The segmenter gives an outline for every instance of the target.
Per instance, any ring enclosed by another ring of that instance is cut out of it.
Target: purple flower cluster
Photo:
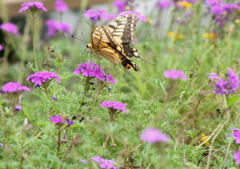
[[[26,81],[31,80],[31,82],[35,84],[35,86],[39,87],[40,86],[45,82],[51,80],[55,78],[59,84],[61,82],[60,80],[60,76],[56,75],[56,72],[37,72],[33,74],[31,74],[31,75],[27,77]]]
[[[233,130],[233,134],[229,135],[228,136],[228,137],[233,136],[234,136],[235,142],[236,144],[240,144],[240,131],[236,128],[233,129],[231,128]]]
[[[5,31],[14,35],[17,36],[19,35],[18,30],[16,25],[12,23],[5,23],[1,25],[0,24],[0,29],[5,30]]]
[[[23,108],[19,105],[16,105],[15,108],[16,111],[21,111],[22,109]]]
[[[33,9],[36,10],[34,9],[48,11],[43,5],[43,2],[25,2],[27,3],[23,3],[21,6],[21,10],[20,8],[19,13],[23,12],[24,11]]]
[[[18,82],[7,82],[9,83],[5,83],[2,87],[2,91],[5,93],[13,93],[27,91],[31,91],[30,88],[29,88],[25,86],[20,86],[22,85]]]
[[[229,21],[232,13],[240,8],[240,4],[232,4],[223,2],[223,0],[207,0],[206,2],[209,6],[212,13],[214,17],[214,20],[218,27],[222,28],[223,26],[224,28],[225,23]]]
[[[59,12],[66,12],[68,10],[68,6],[67,5],[64,1],[65,0],[56,0],[55,3],[55,10]]]
[[[165,9],[166,9],[172,6],[174,6],[174,2],[171,0],[160,0],[157,5],[159,9],[162,9],[160,10]]]
[[[83,75],[81,76],[90,77],[95,77],[97,79],[101,80],[105,82],[109,82],[113,84],[117,83],[116,82],[115,79],[112,78],[112,75],[106,75],[103,69],[100,68],[98,64],[96,64],[93,62],[85,62],[81,64],[79,64],[79,68],[75,69],[73,74],[77,74],[77,75],[81,73]]]
[[[136,11],[127,11],[120,13],[121,16],[125,16],[131,14],[136,14],[138,17],[138,19],[143,21],[146,22],[146,16],[145,16],[140,13]]]
[[[99,167],[103,169],[119,169],[113,165],[116,163],[116,162],[112,160],[106,159],[103,158],[99,156],[94,156],[96,157],[92,157],[91,160],[97,163],[99,163]],[[86,163],[89,161],[84,159],[79,161],[82,161],[80,162]]]
[[[118,9],[118,11],[119,13],[125,11],[125,10],[127,3],[124,1],[120,0],[116,0],[113,2],[113,6],[117,7]]]
[[[140,139],[143,141],[151,143],[162,142],[167,142],[167,144],[170,140],[170,139],[169,135],[166,134],[161,132],[159,129],[153,128],[148,128],[140,135]]]
[[[56,124],[61,123],[65,123],[66,122],[68,125],[69,126],[76,124],[75,123],[69,119],[66,119],[66,121],[63,120],[65,119],[63,118],[59,115],[53,115],[55,116],[50,116],[50,118],[51,122]]]
[[[98,21],[102,19],[100,18],[108,19],[108,12],[104,10],[98,10],[90,9],[84,12],[84,17],[89,18],[91,19],[93,23],[94,23]]]
[[[182,72],[184,71],[178,70],[168,70],[164,72],[164,76],[167,78],[173,79],[174,80],[179,78],[183,80],[187,80],[189,78]]]
[[[237,164],[240,165],[240,151],[235,151],[237,152],[234,152],[233,156]]]
[[[102,107],[107,107],[112,109],[119,110],[126,112],[127,115],[128,113],[126,108],[126,104],[124,104],[120,102],[114,102],[108,101],[104,101],[99,105]]]
[[[3,49],[3,47],[0,43],[0,51],[4,50]]]
[[[44,23],[46,24],[48,28],[48,33],[47,31],[48,36],[55,36],[57,32],[64,32],[68,34],[70,34],[70,26],[68,24],[52,20],[48,20]]]
[[[230,68],[228,70],[227,76],[228,76],[226,80],[223,80],[225,79],[219,77],[218,74],[212,73],[207,75],[211,75],[208,77],[213,81],[214,79],[218,79],[218,81],[216,82],[214,90],[215,90],[216,94],[221,94],[219,95],[228,94],[234,93],[238,88],[239,86],[239,78],[237,74]]]

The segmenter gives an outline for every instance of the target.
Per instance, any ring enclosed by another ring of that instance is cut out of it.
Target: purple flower
[[[213,81],[216,79],[219,79],[219,77],[220,79],[219,74],[215,73],[208,73],[206,74],[210,76],[208,78],[212,79],[210,80]]]
[[[140,135],[140,139],[143,141],[150,142],[148,143],[164,142],[169,142],[170,140],[170,139],[169,135],[166,134],[161,132],[161,131],[155,128],[148,128]]]
[[[27,81],[31,79],[31,82],[35,84],[35,86],[41,86],[42,84],[43,83],[49,80],[51,80],[55,78],[59,84],[61,82],[60,80],[60,76],[56,75],[56,72],[37,72],[33,74],[31,74],[31,75],[27,77],[26,81]]]
[[[31,91],[30,88],[29,88],[25,86],[20,86],[22,85],[18,82],[7,82],[9,83],[5,83],[2,87],[2,91],[5,93],[11,93],[20,92],[27,91]]]
[[[99,166],[100,168],[107,169],[117,169],[114,165],[116,162],[112,160],[101,158],[103,157],[97,156],[95,157],[90,158],[95,162],[100,163]]]
[[[232,129],[234,130],[233,133],[234,134],[228,135],[228,137],[233,136],[234,136],[235,142],[236,144],[240,144],[240,131],[236,128]]]
[[[66,123],[70,126],[76,124],[74,122],[69,119],[66,119]]]
[[[40,10],[49,11],[43,6],[43,2],[28,2],[24,3],[20,6],[22,7],[19,11],[20,14],[22,11],[31,10],[37,10],[35,9]]]
[[[111,108],[116,110],[120,110],[126,112],[127,115],[128,113],[126,108],[126,104],[124,104],[120,102],[114,102],[108,101],[104,101],[99,105],[102,107],[106,107]]]
[[[0,146],[3,146],[5,144],[1,143],[0,142]]]
[[[101,80],[105,82],[109,82],[113,84],[117,83],[116,82],[112,77],[112,75],[106,75],[103,69],[100,68],[98,64],[96,64],[93,62],[87,63],[89,62],[85,62],[81,64],[79,64],[80,67],[76,69],[75,69],[73,74],[77,74],[77,75],[81,73],[83,75],[81,76],[90,77],[95,77],[97,79]]]
[[[119,13],[125,11],[126,3],[126,2],[119,0],[115,0],[113,3],[113,5],[117,7],[118,9],[118,11]]]
[[[15,108],[16,111],[21,111],[22,109],[23,108],[19,105],[15,106]]]
[[[1,25],[0,24],[0,29],[7,31],[7,32],[12,34],[16,36],[18,36],[19,35],[18,30],[16,25],[12,23],[5,23]]]
[[[95,22],[94,23],[100,20],[101,18],[108,19],[107,15],[107,11],[103,10],[98,10],[90,9],[84,12],[84,17],[89,18],[93,21],[91,22]]]
[[[174,5],[174,2],[170,0],[160,0],[157,5],[159,9],[165,9],[169,8],[169,7]]]
[[[83,159],[79,161],[83,163],[88,163],[88,160],[84,159]]]
[[[132,14],[136,14],[138,17],[138,19],[143,21],[146,22],[146,16],[145,16],[140,13],[136,11],[126,11],[119,14],[122,16],[124,16]]]
[[[235,151],[234,155],[233,153],[234,159],[235,159],[237,164],[240,164],[240,151]]]
[[[44,23],[46,24],[48,28],[48,33],[47,31],[48,36],[55,36],[57,32],[64,32],[68,34],[70,34],[70,26],[68,24],[52,20],[48,20]]]
[[[50,97],[54,100],[58,100],[57,97],[53,96]]]
[[[52,123],[57,123],[55,124],[60,123],[64,123],[64,122],[63,118],[59,115],[53,115],[55,116],[50,116],[50,119]]]
[[[167,78],[173,79],[174,80],[179,78],[183,80],[187,80],[189,78],[182,72],[184,71],[178,70],[168,70],[164,72],[164,76]]]
[[[55,10],[59,12],[66,12],[68,10],[68,6],[67,5],[64,1],[65,0],[56,0],[55,3]]]
[[[4,50],[3,49],[3,47],[0,43],[0,51]]]
[[[222,95],[225,94],[229,94],[233,93],[238,89],[239,85],[239,78],[235,72],[230,68],[228,68],[228,72],[227,75],[228,77],[226,81],[222,78],[219,78],[215,85],[215,89],[214,89],[217,95],[218,94]]]

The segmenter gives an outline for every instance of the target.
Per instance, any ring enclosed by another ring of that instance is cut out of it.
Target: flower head
[[[53,115],[55,116],[50,116],[50,119],[52,123],[57,123],[55,124],[61,123],[65,123],[63,119],[60,115]]]
[[[207,75],[209,75],[208,79],[209,77],[212,81],[216,79],[217,79],[221,78],[219,77],[220,75],[216,73],[207,73]]]
[[[95,77],[95,78],[103,81],[104,82],[109,82],[113,84],[117,82],[112,78],[112,75],[106,75],[103,69],[100,68],[98,64],[96,64],[93,62],[87,63],[89,62],[85,62],[81,64],[79,64],[80,67],[76,69],[75,69],[73,74],[80,74],[81,72],[82,76],[89,77]]]
[[[22,109],[23,108],[19,105],[15,106],[15,108],[16,111],[21,111]]]
[[[74,122],[69,119],[66,119],[66,123],[70,126],[76,124]]]
[[[107,107],[111,109],[120,110],[125,112],[128,113],[126,108],[126,104],[124,104],[120,102],[114,102],[108,101],[104,101],[99,105],[102,107]]]
[[[109,169],[117,169],[114,165],[116,162],[112,160],[101,158],[103,157],[97,156],[95,157],[90,158],[95,162],[100,163],[99,166],[100,168]]]
[[[68,10],[68,6],[67,5],[64,1],[65,0],[56,0],[55,3],[55,10],[59,12],[66,12]]]
[[[118,9],[118,11],[119,13],[125,11],[126,4],[127,3],[121,0],[115,0],[113,3],[113,5],[117,7]]]
[[[33,11],[37,10],[41,10],[48,11],[43,5],[43,2],[25,2],[27,3],[23,3],[21,6],[21,10],[20,8],[19,13],[21,13],[22,11],[31,10],[35,10]]]
[[[169,142],[170,140],[170,139],[169,135],[166,134],[161,132],[161,131],[155,128],[148,128],[140,135],[140,139],[143,141],[150,142],[148,143],[164,142]]]
[[[3,49],[3,47],[0,43],[0,51],[4,50]]]
[[[39,87],[40,86],[45,82],[51,80],[55,78],[59,84],[61,82],[60,80],[60,76],[56,75],[56,72],[37,72],[33,74],[31,74],[31,75],[27,77],[26,81],[30,80],[31,78],[31,82],[35,84],[35,86]]]
[[[101,18],[108,19],[107,15],[107,11],[103,10],[98,10],[90,9],[84,12],[84,17],[89,18],[93,21],[91,22],[95,22],[94,23],[100,20]]]
[[[234,130],[233,133],[234,134],[228,135],[228,137],[233,136],[234,136],[235,142],[236,144],[240,144],[240,131],[236,128],[232,129]]]
[[[216,94],[221,94],[219,95],[228,94],[234,93],[238,88],[239,86],[240,81],[239,83],[239,78],[235,72],[230,68],[228,70],[227,76],[229,77],[225,80],[215,75],[216,76],[212,76],[208,77],[212,79],[218,79],[218,81],[216,82],[214,90],[215,90]]]
[[[236,151],[233,155],[234,159],[235,159],[237,164],[240,164],[240,151]]]
[[[20,92],[27,91],[31,91],[30,88],[29,88],[25,86],[20,86],[22,85],[18,82],[7,82],[9,83],[5,83],[2,87],[2,91],[5,93],[11,93]]]
[[[178,70],[169,70],[164,72],[164,76],[167,78],[169,78],[174,80],[179,78],[183,80],[187,80],[189,78],[182,72],[184,71]]]
[[[68,24],[52,20],[48,20],[44,23],[47,25],[48,29],[48,36],[55,36],[57,32],[64,32],[68,34],[70,34],[70,26]]]
[[[159,9],[166,9],[174,5],[174,2],[170,0],[160,0],[157,5]]]
[[[12,23],[5,23],[1,25],[0,24],[0,29],[5,30],[5,31],[14,35],[17,36],[19,35],[18,30],[16,25]]]
[[[127,11],[120,13],[121,16],[125,16],[131,14],[136,14],[138,17],[138,19],[143,21],[146,22],[146,16],[145,16],[140,13],[136,11]]]

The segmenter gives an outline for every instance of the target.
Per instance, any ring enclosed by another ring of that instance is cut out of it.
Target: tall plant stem
[[[32,19],[33,21],[33,31],[32,29],[33,35],[33,40],[32,38],[33,43],[33,47],[34,57],[35,67],[38,72],[37,58],[36,52],[36,48],[35,33],[35,19],[34,14]]]

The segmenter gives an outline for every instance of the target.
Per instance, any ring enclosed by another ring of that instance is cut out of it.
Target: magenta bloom
[[[127,11],[120,13],[121,16],[125,16],[131,14],[136,14],[138,17],[138,19],[143,21],[146,22],[146,16],[145,16],[140,13],[136,11]]]
[[[26,2],[25,4],[24,2],[21,6],[21,10],[20,8],[19,13],[21,13],[23,11],[34,9],[48,11],[43,5],[43,2]]]
[[[60,76],[56,75],[56,72],[37,72],[33,74],[31,74],[31,75],[27,77],[26,81],[30,80],[31,78],[31,82],[35,84],[35,86],[39,87],[40,86],[45,82],[51,80],[55,78],[59,84],[61,82],[60,80]]]
[[[184,71],[178,70],[168,70],[164,72],[164,77],[169,78],[174,80],[179,78],[183,80],[187,80],[189,78],[182,72]]]
[[[212,79],[210,80],[213,81],[216,79],[219,79],[220,77],[219,78],[220,75],[216,73],[208,73],[206,74],[210,76],[208,78]]]
[[[104,101],[99,105],[102,107],[107,107],[111,109],[118,110],[120,110],[126,112],[127,115],[128,113],[126,108],[126,104],[124,104],[120,102],[114,102],[108,101]]]
[[[0,24],[0,29],[5,30],[5,31],[14,35],[17,36],[19,35],[18,30],[16,25],[12,23],[5,23],[1,25]]]
[[[15,108],[16,111],[21,111],[22,109],[23,108],[19,105],[15,106]]]
[[[234,130],[233,133],[234,134],[228,135],[228,137],[233,136],[234,136],[235,142],[236,144],[240,144],[240,131],[236,128],[232,129]]]
[[[56,0],[55,3],[55,10],[59,12],[66,12],[68,9],[68,7],[64,0]]]
[[[172,6],[174,6],[174,2],[170,0],[160,0],[157,5],[159,9],[166,9]]]
[[[230,68],[228,68],[228,71],[227,76],[228,76],[227,80],[222,79],[224,78],[219,78],[215,85],[215,89],[214,89],[217,95],[218,94],[222,95],[225,94],[229,94],[233,93],[238,89],[239,85],[240,81],[239,83],[239,78],[235,72]]]
[[[148,128],[140,135],[140,139],[143,141],[151,143],[162,142],[167,142],[167,144],[170,140],[170,139],[169,135],[166,134],[161,132],[161,131],[155,128]]]
[[[7,82],[9,83],[5,83],[2,87],[2,91],[5,93],[11,93],[20,92],[27,91],[31,91],[30,88],[29,88],[25,86],[20,86],[22,85],[18,82]]]
[[[108,19],[108,12],[104,10],[98,10],[90,9],[84,12],[84,17],[89,18],[93,21],[91,22],[95,22],[94,23],[100,20],[101,18]]]
[[[107,169],[117,169],[114,165],[116,162],[112,160],[101,158],[103,157],[97,156],[95,157],[90,158],[95,162],[100,163],[99,166],[100,168]]]
[[[57,32],[64,32],[68,34],[70,34],[70,26],[68,24],[52,20],[48,20],[44,23],[47,25],[48,29],[48,36],[55,36]]]
[[[55,124],[60,123],[65,123],[63,119],[60,115],[53,115],[55,116],[50,116],[50,119],[52,123],[57,123]]]
[[[236,151],[233,155],[234,159],[235,159],[237,164],[240,164],[240,151]]]
[[[87,63],[89,62],[85,62],[81,64],[79,64],[80,67],[76,69],[75,69],[73,74],[77,74],[77,75],[81,73],[83,75],[81,76],[90,77],[95,77],[97,79],[101,80],[105,82],[109,82],[113,84],[117,83],[116,82],[115,79],[112,78],[112,75],[106,75],[103,69],[100,68],[98,64],[96,64],[93,62]]]
[[[113,5],[117,7],[118,9],[118,11],[119,13],[125,11],[126,4],[127,3],[121,0],[115,0],[113,3]]]
[[[4,50],[3,49],[3,47],[0,43],[0,51]]]
[[[66,119],[66,123],[70,126],[76,124],[74,122],[69,119]]]

